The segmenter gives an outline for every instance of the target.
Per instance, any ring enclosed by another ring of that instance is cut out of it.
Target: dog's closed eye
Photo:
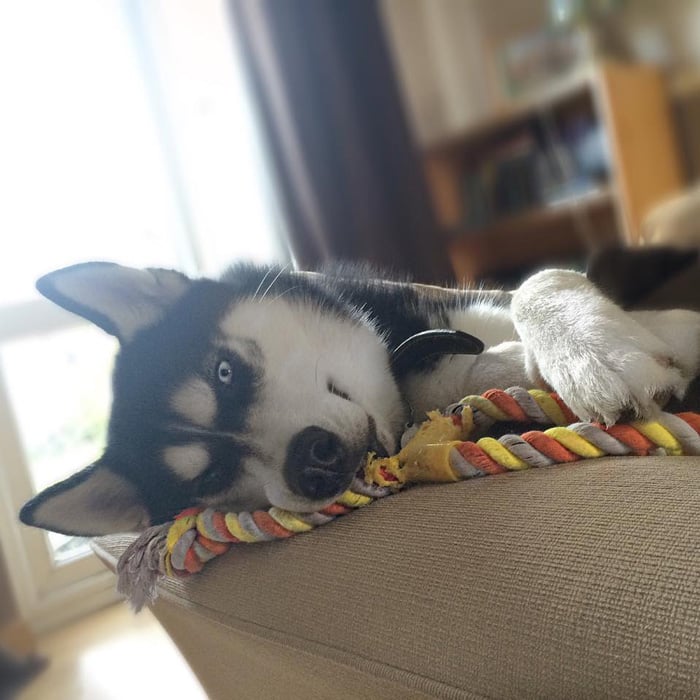
[[[351,401],[350,396],[344,391],[338,388],[334,381],[329,379],[327,383],[327,389],[330,393],[335,395],[347,401]]]

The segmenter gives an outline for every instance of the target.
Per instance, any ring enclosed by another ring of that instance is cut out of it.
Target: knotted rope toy
[[[421,482],[453,482],[470,478],[612,455],[700,455],[700,413],[661,413],[656,421],[618,424],[608,427],[594,422],[580,422],[555,393],[514,387],[506,390],[490,390],[479,396],[468,396],[441,412],[431,412],[423,424],[408,429],[402,439],[402,449],[396,456],[378,459],[371,453],[348,490],[330,505],[315,513],[296,513],[273,507],[265,511],[223,513],[210,509],[190,508],[179,514],[174,521],[148,528],[125,550],[118,563],[118,590],[127,596],[137,611],[157,597],[156,583],[161,576],[183,576],[200,571],[206,562],[227,551],[232,544],[261,542],[287,538],[313,529],[351,511],[396,492],[409,484]],[[554,426],[543,431],[531,430],[519,435],[507,434],[497,439],[485,436],[473,441],[467,439],[486,432],[496,421],[527,422]]]

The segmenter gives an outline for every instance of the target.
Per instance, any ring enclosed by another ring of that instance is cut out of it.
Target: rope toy
[[[421,425],[408,428],[402,439],[402,449],[396,456],[378,459],[371,453],[348,490],[333,503],[316,513],[296,513],[273,507],[265,511],[224,513],[210,509],[190,508],[180,513],[174,521],[147,528],[123,553],[117,565],[119,592],[127,596],[136,610],[155,600],[157,580],[162,576],[183,576],[200,571],[206,562],[226,552],[232,544],[261,542],[283,539],[305,532],[398,491],[409,484],[421,482],[453,482],[470,478],[612,455],[700,455],[700,413],[661,413],[656,421],[619,424],[607,427],[598,423],[580,422],[555,393],[514,387],[506,390],[490,390],[479,396],[468,396],[441,412],[433,411]],[[484,433],[497,421],[531,422],[553,426],[543,431],[532,430],[519,435],[507,434],[497,439],[485,436],[473,441],[466,439]]]

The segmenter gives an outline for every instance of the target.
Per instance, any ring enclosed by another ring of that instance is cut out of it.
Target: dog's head
[[[313,280],[295,273],[251,267],[234,268],[225,282],[194,280],[169,270],[137,270],[106,263],[90,263],[59,270],[41,279],[37,286],[45,296],[119,338],[120,346],[113,373],[113,399],[106,450],[98,462],[42,492],[24,506],[20,515],[24,523],[68,534],[92,535],[140,529],[169,519],[186,507],[199,505],[237,511],[276,506],[295,511],[314,511],[330,503],[349,486],[368,449],[393,451],[404,417],[403,403],[390,370],[388,350],[371,323],[360,311],[325,293]]]

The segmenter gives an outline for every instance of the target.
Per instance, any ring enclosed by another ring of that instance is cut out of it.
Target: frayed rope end
[[[159,580],[165,573],[164,554],[166,550],[165,543],[171,523],[164,523],[147,529],[123,552],[117,564],[117,591],[128,599],[134,611],[139,612],[144,606],[152,604],[158,596],[157,585]]]

